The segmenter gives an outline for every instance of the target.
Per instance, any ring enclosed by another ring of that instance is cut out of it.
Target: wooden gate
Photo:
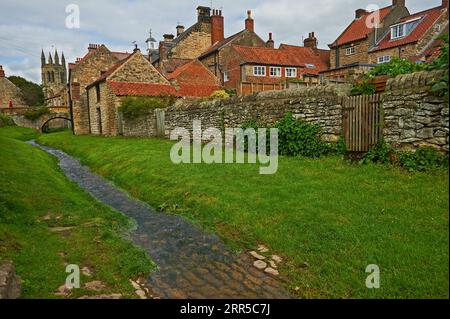
[[[157,109],[155,110],[156,122],[156,136],[159,137],[164,137],[165,135],[165,110],[163,109]]]
[[[343,131],[346,145],[349,152],[367,152],[377,143],[382,133],[382,112],[381,94],[374,94],[372,95],[366,95],[347,97],[344,100],[343,123]]]

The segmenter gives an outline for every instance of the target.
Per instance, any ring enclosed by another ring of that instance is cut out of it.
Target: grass
[[[298,287],[297,296],[305,298],[448,298],[449,280],[448,176],[446,171],[430,174],[420,173],[412,174],[400,169],[373,165],[362,166],[348,164],[336,156],[313,160],[301,158],[281,158],[278,174],[270,176],[258,175],[258,165],[173,165],[168,157],[172,142],[158,139],[137,139],[73,136],[67,133],[58,133],[39,137],[39,142],[59,148],[79,158],[96,172],[106,177],[136,197],[164,210],[184,215],[207,229],[215,231],[234,249],[254,249],[257,244],[265,244],[286,260],[280,272],[288,277],[290,288]],[[381,288],[373,290],[365,288],[366,268],[370,263],[379,265],[381,272]]]
[[[33,130],[16,127],[0,128],[0,260],[13,260],[18,274],[23,279],[22,292],[23,298],[59,298],[53,293],[66,282],[66,264],[77,264],[80,268],[87,267],[94,271],[93,277],[81,276],[81,286],[88,281],[99,280],[107,285],[106,289],[95,294],[107,293],[121,293],[126,298],[135,298],[134,290],[128,280],[147,274],[154,269],[154,265],[148,258],[144,252],[123,238],[132,226],[128,218],[98,203],[76,185],[70,182],[58,168],[56,159],[44,152],[21,141],[38,136]],[[73,298],[95,293],[83,289],[74,289],[69,298]]]

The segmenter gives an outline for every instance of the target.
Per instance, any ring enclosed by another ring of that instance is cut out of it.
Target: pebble
[[[270,250],[265,246],[263,245],[259,245],[258,247],[258,251],[262,253],[266,253]]]
[[[274,276],[278,276],[279,274],[279,272],[277,270],[270,267],[269,267],[265,269],[265,272],[269,274]]]
[[[130,280],[130,282],[132,285],[134,289],[139,290],[141,289],[140,285],[132,280]]]
[[[137,289],[135,293],[142,299],[147,299],[146,294],[143,290],[139,289],[138,291]]]
[[[272,260],[276,262],[276,263],[280,263],[282,262],[282,258],[276,255],[272,255]]]
[[[261,260],[256,260],[258,261],[255,261],[253,265],[258,269],[262,270],[266,268],[267,267],[267,263]]]
[[[277,264],[272,260],[270,260],[269,263],[272,268],[278,268]]]
[[[91,277],[93,273],[91,269],[88,267],[84,267],[81,269],[82,273],[83,274],[88,277]]]
[[[105,289],[105,285],[100,281],[93,281],[85,284],[85,288],[89,290],[98,291]]]
[[[254,251],[252,251],[251,250],[250,255],[257,259],[262,260],[266,259],[267,258],[263,256]]]

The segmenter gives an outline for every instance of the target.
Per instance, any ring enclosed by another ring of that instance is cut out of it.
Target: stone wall
[[[122,114],[119,114],[119,124],[123,136],[132,137],[152,137],[156,136],[156,116],[154,111],[150,113],[136,118],[128,119],[130,118],[124,118]]]
[[[448,152],[449,148],[449,103],[444,98],[435,96],[431,90],[432,83],[443,75],[445,71],[435,71],[433,72],[419,72],[411,74],[402,75],[388,81],[386,91],[384,95],[384,135],[387,142],[397,148],[408,150],[413,150],[419,147],[425,147],[429,146],[441,151]]]
[[[174,106],[167,109],[165,115],[165,125],[166,137],[176,127],[184,127],[192,132],[193,120],[201,120],[203,129],[211,127],[221,129],[229,127],[238,128],[250,120],[256,120],[263,125],[270,125],[283,118],[286,113],[291,112],[296,117],[308,122],[321,124],[325,138],[330,141],[337,141],[341,133],[342,121],[342,97],[348,94],[349,86],[330,85],[311,88],[304,88],[281,91],[267,91],[244,97],[235,97],[231,99],[201,102],[197,101],[178,101]]]

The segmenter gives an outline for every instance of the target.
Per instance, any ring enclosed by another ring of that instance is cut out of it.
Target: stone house
[[[22,96],[21,90],[16,86],[5,76],[5,72],[2,65],[0,65],[0,108],[24,107],[28,107]]]
[[[89,134],[89,122],[88,101],[87,92],[85,88],[91,83],[100,77],[102,72],[107,70],[116,63],[126,58],[131,54],[122,52],[112,52],[104,45],[90,44],[86,55],[82,58],[78,58],[76,62],[69,64],[69,104],[72,113],[74,124],[74,130],[75,134]]]
[[[369,63],[374,64],[385,63],[390,61],[394,57],[409,59],[415,61],[419,61],[426,57],[426,51],[432,48],[437,38],[443,33],[448,31],[448,0],[445,0],[441,6],[429,9],[424,11],[409,15],[401,19],[395,24],[391,26],[385,37],[372,48],[369,53]]]
[[[232,46],[237,45],[251,47],[266,47],[273,48],[274,43],[271,34],[267,42],[262,39],[255,32],[255,24],[250,9],[247,13],[247,18],[245,21],[245,29],[237,33],[225,38],[224,33],[224,18],[220,10],[214,10],[211,18],[212,34],[211,45],[199,56],[199,60],[217,77],[224,83],[223,70],[226,61],[228,61],[232,56]]]
[[[445,14],[448,10],[448,0],[442,0],[442,6],[411,15],[407,8],[405,0],[393,0],[391,6],[385,7],[373,12],[369,12],[363,9],[356,9],[355,18],[333,43],[329,45],[331,50],[330,59],[330,69],[321,74],[329,78],[345,78],[349,76],[357,76],[368,71],[377,64],[389,62],[394,57],[398,57],[416,60],[421,55],[421,51],[427,50],[438,34],[442,33],[448,23],[448,13],[445,19]],[[378,16],[379,24],[373,23]]]
[[[324,52],[319,52],[316,47],[304,47],[281,44],[279,49],[263,47],[250,47],[235,45],[231,46],[230,58],[226,62],[223,68],[224,80],[224,84],[225,88],[235,89],[239,95],[245,95],[260,91],[285,89],[289,87],[289,83],[301,84],[306,85],[319,83],[319,72],[328,69],[328,60],[329,56]],[[307,45],[309,40],[304,40]],[[315,36],[311,32],[310,37]]]
[[[170,83],[150,62],[145,56],[141,54],[140,50],[136,49],[133,54],[122,60],[117,62],[107,70],[101,73],[102,75],[86,86],[88,102],[87,104],[89,128],[89,134],[113,136],[121,134],[121,132],[118,108],[124,96],[154,96],[171,95],[175,96],[177,93],[174,87]]]
[[[151,61],[158,69],[162,74],[166,76],[171,73],[177,68],[195,59],[211,45],[212,38],[211,17],[211,8],[200,6],[197,9],[197,22],[186,30],[184,26],[180,25],[176,27],[177,34],[176,37],[172,34],[164,34],[164,40],[159,43],[159,47],[157,53],[152,55]]]

